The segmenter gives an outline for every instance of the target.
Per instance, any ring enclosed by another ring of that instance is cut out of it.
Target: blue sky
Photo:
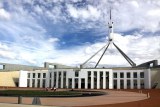
[[[107,43],[108,29],[109,9],[112,8],[112,16],[114,23],[114,41],[127,55],[131,57],[135,63],[139,64],[143,62],[156,59],[160,61],[160,1],[156,0],[119,0],[121,1],[113,0],[0,0],[0,58],[1,62],[10,63],[33,65],[41,66],[45,61],[77,66],[87,60],[90,56]],[[99,64],[105,64],[109,66],[128,66],[128,63],[124,59],[117,51],[113,46],[110,46],[108,51],[103,59]],[[90,66],[96,63],[101,53],[100,53],[85,66]]]

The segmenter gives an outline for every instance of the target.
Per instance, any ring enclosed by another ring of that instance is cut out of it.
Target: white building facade
[[[19,83],[19,87],[35,87],[39,88],[52,87],[61,88],[80,89],[141,89],[145,88],[146,89],[150,89],[151,87],[151,82],[150,69],[122,70],[117,70],[102,68],[104,69],[87,69],[73,69],[69,68],[67,69],[55,69],[31,71],[21,71],[20,76]]]

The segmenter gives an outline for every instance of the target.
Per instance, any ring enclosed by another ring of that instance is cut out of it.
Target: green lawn
[[[66,91],[58,91],[52,92],[48,91],[36,90],[0,90],[0,96],[79,96],[82,94],[78,92]]]
[[[74,90],[70,91],[72,90],[68,91],[70,90],[66,91],[68,90],[64,91],[54,91],[56,92],[52,91],[36,90],[0,90],[0,96],[17,96],[32,97],[77,97],[92,96],[97,96],[106,94],[108,94],[100,91],[90,91],[84,90],[86,91],[78,90]]]

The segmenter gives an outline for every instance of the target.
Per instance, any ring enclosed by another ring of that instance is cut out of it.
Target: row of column
[[[44,87],[42,88],[46,87],[45,83],[46,85],[46,79],[38,78],[39,79],[35,78],[34,79],[32,78],[28,79],[27,80],[27,86],[30,87],[36,87],[40,88]],[[38,82],[39,82],[40,83],[38,83]],[[38,85],[39,84],[39,87]]]
[[[36,72],[32,73],[27,73],[31,76],[27,78],[27,87],[36,87],[40,88],[45,87],[46,83],[46,77],[42,77],[44,76],[42,75],[47,73],[38,73],[40,72],[36,73],[34,73]],[[40,77],[38,77],[38,74],[40,74]],[[33,74],[36,76],[34,77],[33,78]]]
[[[144,78],[140,78],[140,72],[137,72],[137,78],[134,78],[133,76],[133,72],[129,72],[131,73],[130,76],[132,77],[128,78],[127,79],[126,72],[122,72],[124,73],[124,78],[120,78],[120,72],[117,72],[117,78],[114,78],[114,80],[117,80],[117,86],[116,86],[118,90],[119,89],[121,88],[120,84],[121,85],[120,83],[122,82],[120,82],[122,79],[123,83],[123,89],[127,89],[127,80],[130,80],[130,87],[128,88],[133,89],[134,89],[134,85],[134,80],[138,82],[136,83],[135,84],[137,84],[136,88],[137,86],[137,89],[141,89],[142,88],[141,85],[141,79],[144,83],[145,81],[144,82]],[[114,83],[113,81],[113,85],[115,85]],[[144,84],[144,85],[145,85],[146,84]]]
[[[106,71],[91,71],[91,89],[94,89],[94,72],[97,72],[97,78],[96,79],[97,79],[97,86],[96,89],[100,89],[100,72],[102,72],[103,73],[103,76],[102,76],[103,77],[103,86],[102,89],[106,89],[106,88],[112,89],[113,88],[113,85],[112,84],[113,84],[112,72],[106,72]],[[110,73],[108,74],[108,79],[110,80],[108,81],[109,83],[107,84],[106,76],[107,76],[106,73]],[[86,86],[86,90],[88,87]],[[88,81],[86,81],[88,83]],[[87,79],[88,79],[88,76]],[[109,85],[107,86],[107,85]]]
[[[63,88],[70,87],[68,81],[70,79],[72,80],[72,84],[71,82],[72,86],[71,86],[74,90],[75,86],[75,79],[78,79],[78,88],[81,89],[82,87],[81,85],[82,81],[80,80],[84,79],[84,88],[87,89],[89,88],[88,85],[88,81],[89,83],[88,78],[88,74],[81,78],[77,77],[67,78],[66,76],[65,81],[66,79],[65,86],[67,87],[64,87],[63,79],[64,75],[63,77],[63,72],[61,72],[61,75],[59,78],[59,75],[60,72],[56,72],[56,76],[54,74],[54,72],[50,72],[48,75],[48,77],[50,77],[47,82],[48,83],[47,87],[52,87],[56,86],[58,88]],[[96,85],[96,89],[100,89],[100,72],[104,73],[103,74],[102,79],[103,77],[103,84],[102,82],[103,86],[102,89],[106,89],[107,88],[112,89],[113,87],[113,78],[111,78],[112,74],[111,72],[107,72],[109,73],[108,77],[109,75],[108,80],[109,78],[109,83],[105,83],[107,82],[106,77],[106,71],[97,71],[96,70],[97,74],[97,78],[96,76],[97,81],[96,79],[97,84]],[[92,89],[94,89],[94,73],[95,71],[92,71],[91,70],[91,75],[90,79],[91,77],[90,87]],[[55,76],[56,78],[56,82],[54,79],[54,78]],[[61,80],[62,81],[59,81],[59,80],[60,77]],[[59,86],[59,82],[61,85]],[[106,86],[107,85],[109,86]]]
[[[65,76],[65,81],[64,81],[64,72],[63,71],[62,72],[50,72],[48,73],[48,78],[46,82],[47,85],[46,85],[46,87],[66,88],[67,85],[66,84],[68,83],[67,76]],[[56,76],[55,73],[56,73]],[[65,85],[64,82],[65,82]],[[67,73],[65,72],[65,73]],[[56,79],[55,79],[56,78]],[[59,80],[60,80],[60,81]],[[60,83],[59,83],[60,82]]]

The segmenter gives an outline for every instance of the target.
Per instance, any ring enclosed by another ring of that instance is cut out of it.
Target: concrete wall
[[[5,71],[14,71],[25,70],[30,71],[40,69],[46,69],[43,67],[32,66],[24,65],[14,64],[0,63],[1,68],[0,66],[0,72]]]
[[[19,87],[27,87],[27,75],[28,71],[20,71],[19,78]]]
[[[15,83],[18,83],[19,79],[19,71],[11,71],[9,72],[0,72],[0,86],[14,87],[17,87],[18,84]]]
[[[134,82],[133,84],[134,80],[137,80],[137,88],[140,89],[141,87],[140,81],[143,80],[144,80],[145,87],[146,89],[150,89],[150,82],[149,69],[142,69],[136,70],[138,69],[134,70],[135,69],[131,70],[127,69],[129,70],[113,70],[113,73],[117,73],[117,78],[112,78],[115,80],[117,80],[117,88],[120,89],[120,80],[124,80],[124,89],[127,89],[127,80],[130,80],[131,81],[130,88],[130,89],[134,89]],[[140,78],[140,72],[144,72],[144,78]],[[134,78],[133,75],[134,72],[137,73],[137,78]],[[120,73],[123,73],[124,74],[124,78],[120,78]],[[127,73],[130,73],[130,78],[127,78]]]
[[[159,83],[158,84],[156,88],[160,88],[160,68],[155,68],[151,69],[151,87],[153,87],[155,83]]]
[[[34,71],[20,71],[19,86],[20,87],[27,87],[27,80],[31,81],[28,83],[30,84],[29,87],[33,87],[32,85],[33,79],[35,82],[35,86],[34,87],[37,87],[37,84],[38,80],[37,82],[38,78],[40,81],[40,87],[42,87],[42,81],[43,79],[48,80],[45,78],[49,78],[47,77],[48,71],[49,70],[38,70]],[[44,72],[46,75],[46,76],[44,79],[43,74]],[[28,73],[30,73],[30,75],[28,78]],[[38,74],[40,74],[40,79],[38,76]],[[35,76],[36,77],[33,77],[33,73]],[[46,83],[45,83],[46,85],[48,84]]]

